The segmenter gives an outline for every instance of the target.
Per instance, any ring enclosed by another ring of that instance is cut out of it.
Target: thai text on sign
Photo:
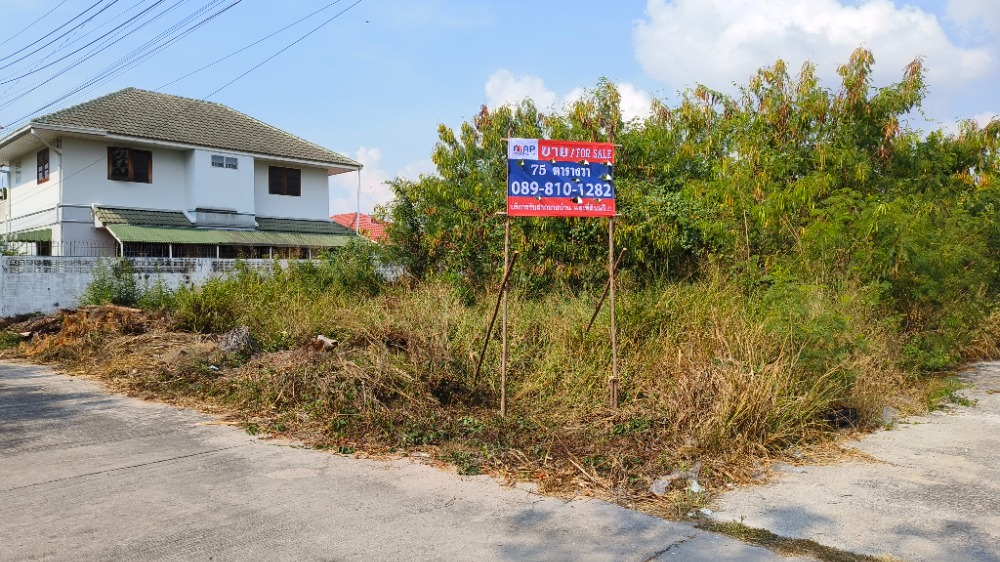
[[[614,145],[609,143],[583,142],[509,138],[508,150],[507,211],[510,216],[591,217],[609,217],[615,215],[615,191],[613,177]]]

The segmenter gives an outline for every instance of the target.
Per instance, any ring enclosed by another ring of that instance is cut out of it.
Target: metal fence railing
[[[120,254],[120,246],[113,242],[80,240],[82,241],[57,242],[45,241],[0,241],[0,251],[6,255],[39,256],[95,257],[113,257]]]
[[[0,241],[0,254],[5,255],[67,257],[114,257],[119,256],[137,258],[204,258],[227,259],[311,259],[320,257],[330,250],[329,248],[244,246],[150,243],[123,243],[85,240],[57,242],[41,241]]]

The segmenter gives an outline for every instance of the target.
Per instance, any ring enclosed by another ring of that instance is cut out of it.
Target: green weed
[[[23,340],[19,334],[7,331],[0,331],[0,350],[14,348]]]
[[[446,460],[457,468],[458,475],[477,475],[482,473],[479,462],[474,455],[466,451],[453,451],[446,456]]]

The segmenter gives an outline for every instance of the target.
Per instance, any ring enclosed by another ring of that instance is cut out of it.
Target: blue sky
[[[382,183],[388,178],[431,172],[430,156],[439,122],[454,127],[475,114],[483,103],[493,107],[529,96],[544,108],[559,107],[604,76],[620,85],[625,114],[642,117],[652,96],[674,104],[680,91],[699,82],[730,93],[757,69],[781,57],[795,70],[807,59],[817,63],[826,87],[837,87],[835,69],[859,44],[874,50],[877,86],[900,79],[903,66],[917,56],[923,57],[930,81],[924,116],[914,116],[913,126],[953,129],[959,119],[987,120],[1000,111],[1000,0],[572,0],[364,0],[337,16],[357,0],[343,0],[296,25],[212,67],[163,87],[184,75],[229,54],[329,4],[332,0],[245,0],[142,63],[41,113],[130,86],[216,101],[362,161],[362,211],[386,201],[390,194]],[[122,24],[124,11],[152,7],[151,14],[174,6],[168,13],[107,49],[64,70],[59,64],[0,87],[0,124],[9,125],[61,96],[203,6],[222,8],[235,0],[103,0],[92,12],[115,1],[85,27],[22,61],[11,63],[31,41],[54,36],[50,32],[98,0],[22,0],[5,2],[5,33],[0,36],[0,77],[17,76],[50,62]],[[331,212],[354,211],[357,176],[331,178]],[[215,91],[336,15],[331,22],[219,92]]]

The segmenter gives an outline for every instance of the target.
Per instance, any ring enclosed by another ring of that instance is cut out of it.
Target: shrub
[[[101,258],[96,264],[93,270],[93,279],[85,289],[80,301],[80,305],[94,305],[113,304],[121,306],[133,306],[137,305],[142,294],[136,279],[133,266],[130,261],[124,258],[118,259],[105,259]]]

